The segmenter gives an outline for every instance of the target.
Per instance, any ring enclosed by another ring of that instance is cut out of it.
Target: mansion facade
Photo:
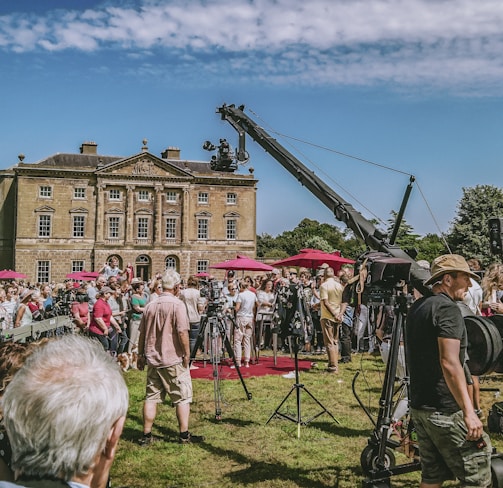
[[[180,149],[171,147],[158,156],[150,154],[145,141],[140,153],[128,157],[100,156],[95,142],[83,142],[79,154],[56,154],[35,163],[24,163],[22,154],[18,164],[0,172],[0,269],[13,269],[26,275],[31,282],[61,282],[67,274],[80,271],[100,271],[113,255],[118,258],[121,270],[131,263],[136,276],[146,279],[173,267],[185,278],[191,274],[210,271],[209,266],[241,254],[254,257],[256,252],[256,180],[251,169],[248,175],[210,170],[210,163],[180,160]]]

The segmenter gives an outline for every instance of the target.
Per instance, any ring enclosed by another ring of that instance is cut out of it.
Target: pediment
[[[115,176],[150,178],[193,178],[190,173],[181,169],[168,161],[164,160],[146,152],[127,158],[121,159],[97,168],[96,174],[103,176],[108,175]]]
[[[153,211],[149,209],[144,208],[140,208],[134,212],[136,214],[134,215],[140,214],[153,215]]]
[[[240,216],[240,214],[234,211],[232,211],[224,214],[224,218],[239,218]]]
[[[78,208],[73,208],[69,210],[69,213],[88,213],[89,211],[89,210],[83,207],[76,207]]]
[[[107,214],[122,214],[124,213],[124,209],[118,208],[119,207],[114,207],[109,209],[108,209],[104,212]]]
[[[210,217],[213,215],[210,212],[206,211],[200,211],[195,214],[196,217]]]
[[[39,207],[34,210],[36,212],[55,212],[55,209],[47,205],[42,205],[44,206]]]

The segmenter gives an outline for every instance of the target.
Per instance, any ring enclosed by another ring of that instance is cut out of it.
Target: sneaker
[[[153,444],[165,440],[161,437],[160,437],[152,435],[148,436],[145,435],[139,439],[138,440],[138,444],[143,447],[149,446]]]
[[[327,367],[326,371],[329,373],[338,373],[338,368],[336,367]]]
[[[185,444],[200,443],[204,442],[205,438],[204,436],[193,435],[193,434],[189,432],[188,437],[186,438],[179,437],[179,443],[181,444]]]
[[[295,371],[292,371],[286,374],[282,375],[283,378],[288,379],[294,379],[296,378],[296,374]]]

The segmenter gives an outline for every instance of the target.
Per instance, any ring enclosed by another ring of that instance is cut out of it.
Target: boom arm
[[[354,232],[356,236],[362,239],[370,249],[386,252],[395,257],[411,261],[411,280],[414,287],[424,294],[431,294],[430,290],[422,284],[430,277],[430,273],[422,268],[407,254],[397,246],[390,244],[385,235],[366,219],[347,202],[329,187],[301,162],[243,112],[244,106],[237,108],[233,105],[224,104],[216,110],[221,114],[221,118],[229,123],[240,135],[240,144],[245,142],[241,131],[245,132],[299,181],[304,186],[333,212],[336,219],[344,223]],[[243,146],[238,150],[244,150]]]

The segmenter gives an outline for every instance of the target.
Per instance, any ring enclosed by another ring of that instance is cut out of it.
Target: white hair
[[[105,448],[107,438],[114,423],[128,412],[128,391],[119,367],[97,342],[80,336],[66,335],[59,339],[52,340],[36,349],[8,386],[3,397],[4,422],[12,448],[12,468],[27,476],[54,477],[70,480],[76,475],[87,473],[93,465],[96,455]]]
[[[176,285],[180,284],[181,280],[181,278],[179,274],[173,269],[169,269],[163,274],[162,279],[162,285],[163,289],[169,290],[173,290],[174,289]]]

